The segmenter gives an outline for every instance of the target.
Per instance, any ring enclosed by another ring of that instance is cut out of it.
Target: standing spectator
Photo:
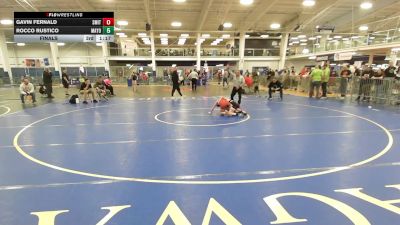
[[[229,83],[228,80],[229,76],[229,72],[227,68],[224,72],[223,79],[223,87],[225,87],[225,82],[227,86],[228,87],[229,87]]]
[[[328,64],[326,63],[325,63],[322,71],[322,73],[323,71],[321,80],[322,90],[322,99],[326,99],[327,97],[327,88],[330,77],[330,69]]]
[[[351,72],[346,65],[344,65],[340,73],[340,87],[341,99],[344,99],[346,96],[347,91],[348,81],[351,75]]]
[[[197,90],[197,88],[198,74],[195,68],[194,70],[190,72],[189,76],[188,77],[190,81],[191,79],[192,86],[192,90],[193,92]]]
[[[65,90],[66,96],[69,96],[69,88],[70,80],[68,74],[67,76],[67,71],[65,68],[62,72],[62,83]]]
[[[179,79],[179,77],[176,66],[171,69],[173,70],[171,76],[173,86],[172,93],[172,98],[174,95],[176,89],[180,95],[181,97],[182,95],[180,89],[179,82],[180,84]]]
[[[231,94],[231,100],[234,100],[234,96],[235,96],[237,92],[239,96],[238,104],[240,105],[241,103],[241,99],[243,91],[244,79],[240,72],[241,71],[236,71],[236,76],[234,78],[233,83],[233,88]]]
[[[359,89],[358,98],[357,96],[356,101],[358,101],[360,100],[362,95],[363,95],[363,101],[369,101],[370,99],[371,81],[373,80],[369,79],[373,77],[373,69],[366,64],[364,65],[363,66],[363,70],[361,75],[359,79],[360,84]]]
[[[374,80],[375,88],[375,99],[379,100],[383,100],[384,96],[384,84],[383,86],[384,81],[383,80],[385,76],[385,72],[381,69],[377,69],[379,70],[375,73],[374,74],[372,78]]]
[[[52,73],[48,70],[50,69],[46,67],[44,70],[43,75],[43,81],[44,85],[46,88],[46,93],[48,98],[54,98],[54,96],[52,96]]]
[[[395,78],[396,76],[396,66],[395,68],[392,61],[389,62],[389,66],[385,71],[385,78]]]
[[[19,87],[20,92],[20,96],[22,104],[26,103],[25,102],[25,98],[29,96],[33,97],[32,98],[32,103],[35,103],[36,101],[34,90],[34,87],[32,83],[30,83],[28,78],[24,78],[22,83],[20,85],[20,89]]]
[[[311,85],[309,95],[310,98],[312,98],[314,94],[314,88],[316,91],[316,97],[317,99],[320,98],[320,91],[321,83],[323,72],[320,65],[318,65],[311,73],[310,75],[311,79]]]
[[[132,82],[133,92],[136,92],[137,90],[137,83],[138,77],[137,73],[133,72],[132,75]]]
[[[259,97],[260,96],[259,87],[259,77],[257,73],[258,72],[253,72],[252,75],[254,87],[254,92],[256,95],[257,93]]]

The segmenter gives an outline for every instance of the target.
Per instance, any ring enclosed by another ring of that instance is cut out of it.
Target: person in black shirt
[[[69,84],[70,82],[69,77],[66,72],[68,72],[64,69],[62,72],[62,83],[65,90],[66,96],[69,96],[68,90],[69,88]]]
[[[393,62],[391,62],[393,61],[389,62],[389,66],[385,71],[385,78],[395,78],[396,76],[396,67],[393,66]]]
[[[360,79],[359,94],[357,98],[356,99],[358,102],[363,94],[363,101],[369,101],[370,99],[370,92],[372,84],[372,79],[371,79],[374,73],[372,69],[372,68],[367,65],[363,65],[363,70],[359,79]]]
[[[176,89],[180,95],[181,97],[182,95],[182,94],[180,90],[179,83],[179,77],[176,67],[175,67],[172,69],[173,71],[171,75],[172,82],[173,86],[172,93],[172,98],[174,95]]]
[[[80,93],[83,94],[84,98],[83,104],[88,104],[87,99],[89,94],[91,94],[92,95],[93,103],[97,103],[97,100],[95,98],[94,91],[93,93],[92,86],[89,79],[86,78],[84,83],[82,83],[80,89]]]
[[[46,93],[48,98],[54,98],[54,96],[52,96],[52,74],[49,70],[49,68],[45,68],[44,72],[43,73],[43,81],[44,85],[46,88]]]
[[[269,90],[269,99],[267,100],[271,100],[272,98],[272,93],[279,91],[280,95],[280,98],[282,101],[283,97],[283,87],[281,82],[277,80],[277,78],[276,77],[272,77],[272,81],[270,82],[268,86]]]

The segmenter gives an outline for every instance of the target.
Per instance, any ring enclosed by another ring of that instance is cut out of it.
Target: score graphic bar
[[[69,42],[114,42],[114,12],[14,12],[14,41],[17,42]]]

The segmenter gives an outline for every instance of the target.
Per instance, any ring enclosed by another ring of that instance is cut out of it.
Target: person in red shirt
[[[247,115],[247,113],[241,109],[239,104],[232,100],[230,100],[224,97],[221,97],[219,100],[218,99],[209,113],[210,114],[213,112],[216,107],[219,107],[220,109],[220,115],[223,116],[236,116],[240,114],[245,115]]]

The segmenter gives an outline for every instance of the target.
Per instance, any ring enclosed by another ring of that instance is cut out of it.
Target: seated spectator
[[[94,91],[93,93],[92,86],[89,79],[86,78],[84,83],[81,84],[80,91],[80,95],[81,93],[84,97],[84,101],[81,103],[86,104],[88,104],[87,99],[89,94],[91,94],[93,102],[93,103],[97,103],[97,100],[95,98]]]
[[[276,77],[272,77],[272,81],[270,82],[268,86],[269,90],[269,96],[268,100],[271,100],[272,98],[272,93],[279,92],[280,94],[280,98],[282,101],[283,97],[283,87],[281,82],[277,80],[277,78]]]
[[[107,90],[109,90],[112,96],[114,96],[114,92],[111,79],[108,77],[106,77],[103,81],[104,84]]]
[[[99,76],[97,79],[96,84],[95,82],[94,87],[100,98],[102,97],[103,98],[108,99],[106,98],[107,92],[107,90],[103,81],[102,76]]]
[[[25,98],[31,97],[32,99],[32,103],[35,103],[36,101],[34,90],[34,87],[32,83],[30,83],[28,78],[24,78],[22,83],[20,85],[20,89],[19,87],[20,93],[20,97],[23,105],[25,102]]]

